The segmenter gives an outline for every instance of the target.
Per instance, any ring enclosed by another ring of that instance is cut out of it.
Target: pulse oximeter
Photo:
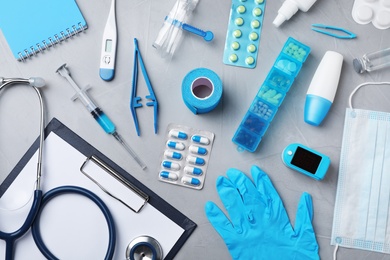
[[[294,143],[287,146],[284,150],[282,154],[282,160],[286,166],[301,173],[317,180],[322,180],[324,177],[329,167],[330,163],[330,158],[327,156],[316,151],[301,144]]]

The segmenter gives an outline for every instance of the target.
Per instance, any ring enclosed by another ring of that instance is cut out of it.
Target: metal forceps
[[[140,134],[139,124],[136,112],[136,108],[142,107],[142,104],[138,103],[142,98],[136,95],[137,91],[138,71],[138,61],[139,59],[139,64],[145,81],[149,92],[149,96],[148,94],[145,98],[151,101],[146,103],[147,106],[154,106],[154,132],[157,133],[158,125],[158,103],[151,84],[140,52],[138,46],[138,42],[136,38],[134,38],[134,58],[133,73],[132,90],[132,94],[130,102],[130,109],[132,113],[138,137]]]

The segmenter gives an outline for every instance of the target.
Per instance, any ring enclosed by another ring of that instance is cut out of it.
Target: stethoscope
[[[0,239],[4,240],[6,244],[6,260],[13,260],[15,241],[23,236],[31,227],[34,240],[37,246],[43,255],[49,259],[58,259],[49,250],[45,245],[42,239],[40,232],[39,218],[44,207],[50,200],[59,195],[71,193],[85,196],[95,203],[101,210],[106,220],[109,231],[109,243],[105,259],[107,260],[112,258],[114,254],[116,241],[116,232],[114,220],[109,210],[102,200],[96,195],[90,191],[80,187],[72,186],[64,186],[55,188],[49,191],[44,195],[41,189],[40,181],[42,169],[42,155],[44,136],[44,103],[39,88],[44,86],[45,82],[42,78],[34,77],[28,79],[16,78],[4,78],[0,77],[0,91],[7,86],[15,84],[23,84],[31,86],[34,89],[38,96],[40,105],[40,132],[36,180],[34,191],[32,206],[23,225],[16,231],[9,233],[0,231]]]

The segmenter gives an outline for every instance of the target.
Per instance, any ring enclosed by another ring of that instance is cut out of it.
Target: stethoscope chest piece
[[[163,256],[162,250],[161,246],[157,240],[152,237],[148,236],[144,235],[146,236],[140,236],[131,241],[128,246],[126,250],[126,259],[129,260],[162,260]]]

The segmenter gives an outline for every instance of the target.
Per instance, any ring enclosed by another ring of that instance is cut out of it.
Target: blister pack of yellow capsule
[[[226,36],[225,47],[224,51],[223,62],[228,65],[250,68],[255,68],[257,60],[258,52],[265,7],[265,0],[232,0],[232,4],[229,19],[228,28]]]
[[[159,180],[164,182],[199,190],[203,188],[207,169],[214,140],[214,133],[207,131],[195,129],[190,127],[177,124],[171,124],[167,126],[166,136],[166,140],[161,158],[161,163],[158,175]]]

